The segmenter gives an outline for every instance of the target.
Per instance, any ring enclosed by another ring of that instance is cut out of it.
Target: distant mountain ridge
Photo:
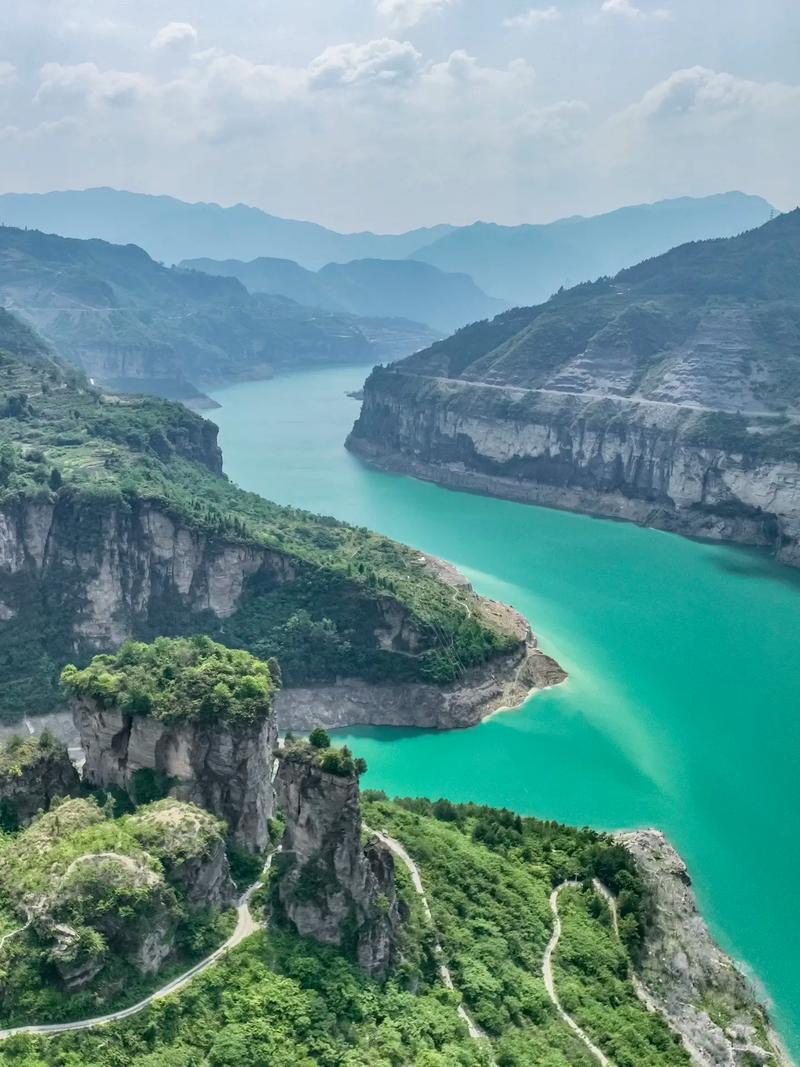
[[[732,192],[700,198],[687,197],[623,208],[590,218],[576,216],[543,225],[502,226],[481,222],[463,227],[444,225],[393,235],[367,233],[341,234],[314,223],[282,219],[245,205],[189,204],[169,196],[154,196],[103,188],[78,191],[0,195],[0,223],[33,228],[84,239],[96,237],[120,244],[134,243],[146,249],[151,256],[168,264],[198,258],[250,260],[262,257],[292,260],[314,272],[328,264],[367,259],[422,261],[447,272],[467,273],[481,290],[508,305],[529,305],[545,299],[559,288],[609,274],[689,240],[731,236],[764,223],[774,211],[763,198]]]
[[[776,213],[769,203],[761,198],[733,192],[695,199],[687,197],[628,207],[593,217],[575,216],[544,225],[502,226],[482,222],[453,231],[414,253],[412,257],[434,265],[445,271],[459,270],[469,274],[484,291],[516,305],[530,305],[544,301],[561,287],[568,287],[606,275],[613,275],[622,269],[690,241],[732,236],[760,226]]]
[[[313,271],[331,262],[368,258],[402,259],[449,232],[453,227],[445,225],[419,229],[396,235],[365,233],[342,234],[312,222],[283,219],[242,203],[228,208],[214,203],[188,203],[169,196],[155,196],[102,187],[90,189],[30,194],[9,193],[0,195],[0,224],[34,228],[82,239],[99,238],[118,244],[134,243],[146,249],[153,258],[172,265],[184,259],[205,257],[249,260],[263,255],[294,260]]]
[[[99,240],[81,240],[0,226],[0,304],[24,320],[61,354],[102,385],[121,391],[151,392],[174,399],[197,400],[197,389],[230,381],[268,376],[276,369],[339,362],[375,362],[407,354],[435,339],[436,333],[426,326],[399,319],[363,319],[304,307],[286,298],[250,294],[238,280],[161,266],[136,245],[118,246]]]
[[[399,316],[427,324],[447,334],[470,322],[492,317],[506,307],[505,302],[488,297],[466,274],[444,272],[426,263],[412,260],[357,260],[346,264],[330,263],[317,272],[308,271],[293,261],[262,257],[246,263],[238,260],[219,261],[203,258],[182,261],[179,267],[216,275],[237,277],[250,291],[284,296],[302,303],[338,313],[348,313],[363,316]]]

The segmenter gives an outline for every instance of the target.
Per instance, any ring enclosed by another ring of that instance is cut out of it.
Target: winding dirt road
[[[177,992],[210,967],[231,950],[262,927],[253,917],[249,905],[255,891],[261,886],[263,878],[271,866],[275,851],[268,858],[261,876],[239,899],[237,905],[237,921],[233,934],[216,950],[191,968],[136,1004],[122,1010],[89,1019],[62,1023],[24,1026],[0,1030],[0,1041],[19,1034],[51,1035],[90,1029],[129,1018],[139,1013],[156,1001]],[[21,931],[17,930],[4,936],[3,941]]]
[[[595,1059],[605,1067],[612,1067],[611,1062],[593,1042],[579,1025],[563,1008],[556,992],[552,968],[552,958],[561,936],[562,926],[558,908],[558,897],[563,890],[569,888],[580,888],[581,883],[576,881],[565,881],[553,890],[549,900],[554,919],[554,929],[543,956],[542,974],[547,993],[563,1022],[570,1027]]]
[[[426,919],[432,929],[436,932],[432,914],[417,865],[400,842],[392,838],[385,832],[370,831],[391,851],[400,859],[409,871],[415,890],[420,897]],[[462,1002],[457,1009],[458,1014],[466,1025],[471,1039],[488,1044],[488,1037],[477,1025]],[[438,962],[438,966],[441,982],[450,990],[455,991],[451,973],[444,959],[440,942],[436,934],[434,949]],[[491,1067],[497,1067],[494,1059],[490,1057]]]

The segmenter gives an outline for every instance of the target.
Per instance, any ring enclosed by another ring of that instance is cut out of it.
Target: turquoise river
[[[529,618],[545,650],[557,658],[571,674],[566,685],[534,697],[521,711],[499,714],[473,730],[445,733],[367,728],[349,732],[343,738],[370,763],[367,784],[393,795],[423,795],[506,806],[524,813],[602,829],[656,826],[666,831],[690,865],[702,909],[722,945],[762,981],[784,1040],[800,1054],[800,828],[795,821],[800,813],[800,576],[749,550],[699,543],[635,526],[465,494],[370,470],[342,447],[359,405],[344,394],[361,386],[365,367],[310,372],[229,387],[215,393],[226,471],[236,482],[267,497],[367,526],[454,562],[481,593],[512,604]]]

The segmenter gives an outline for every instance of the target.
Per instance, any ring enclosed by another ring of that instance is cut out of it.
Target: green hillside
[[[215,427],[179,405],[153,398],[108,396],[89,386],[79,373],[52,359],[29,331],[3,312],[0,342],[0,508],[13,529],[24,531],[28,506],[51,505],[62,559],[69,558],[73,542],[84,552],[117,553],[111,532],[119,518],[155,508],[203,537],[211,550],[229,545],[270,550],[292,578],[280,585],[257,574],[245,588],[237,612],[223,619],[207,611],[189,612],[177,602],[154,599],[137,624],[137,637],[202,632],[265,657],[278,655],[286,684],[329,681],[346,674],[377,681],[453,681],[466,667],[517,645],[517,640],[497,630],[470,592],[449,586],[432,575],[420,554],[366,530],[269,502],[237,488],[222,476]],[[86,596],[85,576],[59,563],[44,580],[28,561],[20,571],[0,576],[0,676],[3,682],[2,713],[13,718],[23,710],[45,710],[55,699],[54,685],[63,664],[98,650],[72,632]],[[376,636],[386,613],[396,609],[407,618],[415,648],[398,644],[382,647]],[[122,545],[123,563],[138,547]]]
[[[304,307],[284,298],[250,293],[235,279],[163,267],[135,245],[114,245],[98,240],[81,241],[29,230],[0,227],[0,301],[39,331],[57,351],[98,382],[120,390],[180,396],[179,382],[191,399],[195,387],[266,376],[285,367],[395,358],[430,342],[436,335],[428,328],[408,322],[366,321]]]

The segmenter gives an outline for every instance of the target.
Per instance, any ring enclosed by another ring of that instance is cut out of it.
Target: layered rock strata
[[[751,418],[729,448],[702,431],[698,411],[687,406],[618,397],[589,397],[553,390],[532,390],[460,380],[445,380],[397,370],[375,372],[367,384],[361,413],[347,447],[382,469],[406,473],[447,486],[515,500],[630,521],[691,536],[771,548],[782,562],[800,566],[800,464],[794,460],[766,457],[760,437],[773,421],[769,416]]]

